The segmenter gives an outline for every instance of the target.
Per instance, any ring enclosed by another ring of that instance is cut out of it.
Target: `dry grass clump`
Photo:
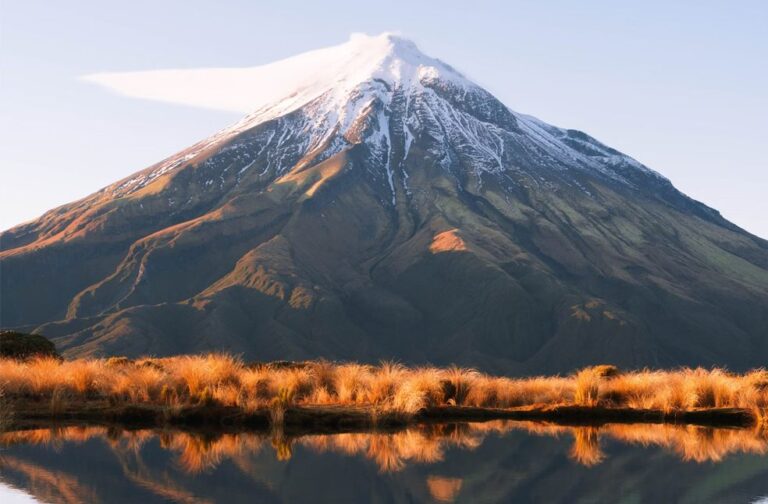
[[[407,377],[396,390],[392,399],[392,405],[395,410],[406,412],[416,412],[422,409],[437,405],[444,404],[445,395],[440,370],[427,368],[417,370]]]
[[[413,414],[425,408],[448,405],[494,408],[571,405],[656,409],[668,412],[707,408],[733,407],[753,410],[758,421],[768,422],[768,371],[758,370],[745,374],[735,374],[719,369],[682,369],[671,371],[641,371],[621,372],[614,366],[604,365],[585,368],[570,376],[514,378],[489,376],[476,370],[457,367],[442,368],[430,367],[409,368],[393,362],[370,365],[322,361],[247,365],[235,357],[223,353],[158,359],[146,358],[133,360],[125,358],[61,360],[46,357],[28,361],[0,360],[0,384],[10,401],[21,398],[50,402],[52,412],[57,412],[87,400],[106,400],[113,404],[151,404],[172,408],[199,405],[217,405],[237,407],[249,411],[270,408],[277,423],[287,409],[296,406],[336,406],[368,408],[377,415],[382,413]]]
[[[239,383],[239,375],[243,368],[242,362],[231,356],[220,354],[210,354],[201,359],[197,356],[185,356],[164,360],[159,364],[168,374],[181,381],[181,385],[185,388],[191,396],[196,396],[206,389],[213,389],[225,385]]]
[[[577,373],[575,380],[574,401],[577,405],[593,407],[597,405],[599,400],[600,385],[602,377],[598,369],[592,368],[586,368]]]

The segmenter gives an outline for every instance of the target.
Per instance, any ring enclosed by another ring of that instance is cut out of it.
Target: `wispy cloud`
[[[119,94],[133,98],[151,100],[229,112],[248,113],[273,100],[280,99],[284,90],[292,83],[271,78],[266,70],[271,64],[260,67],[246,68],[216,68],[176,69],[130,72],[104,73],[89,74],[79,78],[84,81],[94,83],[107,88]]]
[[[348,42],[335,46],[303,53],[280,61],[259,66],[243,68],[213,68],[175,69],[129,72],[108,72],[85,75],[80,80],[97,84],[125,96],[229,112],[248,113],[282,101],[295,105],[301,105],[330,89],[338,87],[342,81],[360,82],[376,74],[392,49],[392,33],[385,33],[375,36],[353,33]]]
[[[308,96],[321,87],[331,85],[346,68],[347,64],[364,43],[375,43],[379,39],[359,34],[352,34],[348,43],[304,53],[279,61],[259,66],[243,68],[213,68],[175,69],[129,72],[105,72],[81,76],[80,80],[101,85],[119,94],[134,98],[152,100],[229,112],[248,113],[298,93]]]

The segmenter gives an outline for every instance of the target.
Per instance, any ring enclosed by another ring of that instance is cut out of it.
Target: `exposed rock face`
[[[220,349],[263,360],[317,357],[374,360],[396,358],[411,362],[458,363],[511,372],[560,371],[599,361],[623,365],[723,364],[735,368],[763,365],[768,355],[768,243],[727,222],[716,211],[679,193],[666,178],[581,132],[557,128],[511,110],[444,63],[422,55],[411,42],[387,35],[357,39],[325,53],[340,60],[338,73],[257,110],[236,125],[160,163],[89,196],[0,235],[2,325],[45,332],[69,355],[114,354],[167,354]]]

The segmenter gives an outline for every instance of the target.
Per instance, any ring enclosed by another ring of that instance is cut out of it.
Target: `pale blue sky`
[[[244,1],[69,1],[0,0],[0,195],[2,202],[0,229],[8,228],[55,206],[77,199],[155,162],[237,120],[238,115],[126,98],[77,78],[94,72],[259,65],[308,50],[345,42],[351,32],[397,31],[414,40],[426,54],[441,58],[493,92],[513,110],[531,114],[559,126],[581,129],[668,176],[679,189],[715,208],[738,225],[768,239],[768,167],[765,150],[768,138],[768,1],[658,1],[630,2],[602,1],[399,1],[377,2],[344,1],[268,2]]]

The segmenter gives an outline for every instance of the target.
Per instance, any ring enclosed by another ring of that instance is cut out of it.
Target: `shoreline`
[[[172,407],[151,404],[109,405],[107,401],[96,400],[73,406],[54,412],[46,401],[10,401],[6,403],[13,408],[13,417],[5,429],[9,431],[56,425],[118,425],[129,430],[151,427],[160,428],[184,428],[229,431],[267,431],[279,428],[288,433],[334,433],[378,429],[397,429],[420,424],[482,422],[494,420],[533,421],[568,426],[598,426],[606,424],[664,424],[727,428],[748,428],[759,422],[752,411],[741,408],[704,408],[695,410],[666,412],[655,409],[639,409],[616,407],[564,405],[554,406],[547,405],[516,408],[484,408],[460,406],[440,406],[425,408],[413,414],[406,414],[393,411],[378,411],[375,407],[355,406],[293,406],[282,409],[276,417],[275,409],[265,408],[249,411],[235,406],[203,405]]]
[[[611,365],[598,365],[582,369],[569,376],[541,376],[521,378],[488,375],[472,369],[423,367],[410,368],[389,361],[374,365],[322,361],[247,363],[226,354],[132,359],[123,358],[63,360],[43,358],[22,361],[0,358],[0,428],[38,423],[73,422],[155,427],[190,426],[196,428],[339,432],[348,429],[398,428],[416,424],[510,420],[548,422],[576,426],[598,426],[605,423],[690,424],[714,427],[768,427],[768,371],[760,369],[739,375],[718,369],[637,370],[623,372]]]

